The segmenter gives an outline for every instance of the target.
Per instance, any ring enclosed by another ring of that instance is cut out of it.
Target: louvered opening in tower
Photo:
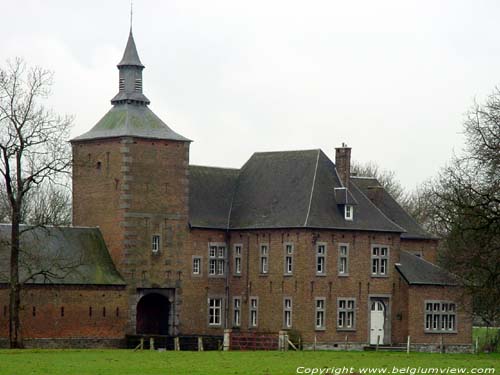
[[[136,78],[135,81],[135,91],[137,91],[141,92],[142,90],[142,79],[140,78]]]
[[[120,78],[119,81],[119,91],[124,91],[125,89],[125,82],[124,78]]]

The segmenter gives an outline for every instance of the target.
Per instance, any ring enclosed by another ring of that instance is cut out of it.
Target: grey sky
[[[191,164],[240,167],[254,151],[322,148],[333,160],[334,148],[344,142],[353,147],[353,159],[360,161],[375,160],[381,167],[394,170],[405,187],[410,188],[435,174],[462,145],[461,126],[465,112],[476,98],[481,101],[500,81],[500,33],[498,29],[500,1],[424,1],[385,0],[347,1],[253,1],[134,0],[134,37],[144,66],[144,92],[151,101],[151,109],[176,131],[194,141],[191,147]],[[116,68],[126,43],[129,26],[129,1],[0,1],[0,58],[2,65],[8,57],[21,56],[28,61],[54,70],[56,82],[50,102],[56,111],[75,115],[74,137],[91,128],[106,112],[118,88],[118,72]]]

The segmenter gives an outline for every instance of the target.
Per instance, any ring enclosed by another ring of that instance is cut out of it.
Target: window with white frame
[[[389,248],[386,246],[377,245],[373,245],[372,248],[371,260],[372,264],[372,270],[371,272],[372,276],[387,276],[388,272],[389,252]]]
[[[267,274],[268,272],[269,252],[269,248],[267,244],[263,244],[261,245],[260,246],[260,273],[263,274]]]
[[[355,330],[355,298],[339,298],[337,301],[337,328],[347,330]]]
[[[352,205],[345,205],[344,208],[345,220],[353,221],[353,217],[354,209]]]
[[[233,300],[233,326],[235,327],[239,327],[241,324],[241,297],[234,297]]]
[[[226,244],[209,244],[209,249],[208,272],[210,276],[223,276],[225,273],[226,249]]]
[[[285,252],[284,273],[285,275],[289,275],[293,274],[293,259],[294,245],[290,243],[286,243],[288,244],[285,244]]]
[[[454,302],[444,301],[425,301],[425,332],[434,332],[445,333],[450,332],[452,333],[457,331],[456,322],[456,305]]]
[[[289,297],[285,297],[283,301],[284,320],[283,323],[284,328],[291,328],[292,326],[292,299]]]
[[[220,298],[209,298],[208,301],[208,311],[209,325],[212,326],[217,326],[221,325],[222,319],[222,299]]]
[[[240,244],[236,244],[233,249],[234,269],[234,274],[237,275],[241,275],[242,269],[242,245]]]
[[[251,297],[250,299],[250,303],[249,308],[250,306],[249,321],[249,326],[252,327],[257,327],[258,323],[258,298],[256,297]]]
[[[324,298],[316,298],[315,301],[315,329],[318,330],[324,330],[325,328],[325,304],[326,299]]]
[[[340,244],[339,247],[338,268],[338,274],[341,276],[347,276],[349,273],[349,248],[348,244]]]
[[[152,236],[152,246],[151,248],[153,253],[158,253],[160,250],[160,235],[156,234],[155,234],[153,235]]]
[[[316,274],[319,275],[325,275],[326,273],[326,244],[322,243],[320,243],[316,245]]]
[[[192,260],[192,274],[195,275],[201,275],[201,257],[193,257]]]

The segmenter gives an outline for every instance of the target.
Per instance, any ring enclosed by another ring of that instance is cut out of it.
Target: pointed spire
[[[118,67],[125,66],[138,66],[144,69],[144,66],[141,62],[139,58],[132,32],[132,27],[130,30],[129,36],[125,50],[122,59],[118,65]]]

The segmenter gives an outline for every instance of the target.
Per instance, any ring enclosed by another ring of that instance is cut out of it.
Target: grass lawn
[[[412,353],[408,356],[404,353],[370,352],[276,352],[161,352],[149,351],[135,352],[128,350],[0,350],[0,375],[34,374],[67,375],[103,374],[108,375],[136,374],[143,375],[149,374],[232,375],[260,375],[297,374],[297,367],[302,366],[321,369],[327,367],[354,367],[357,373],[359,367],[387,368],[387,374],[394,374],[393,367],[402,368],[408,367],[437,368],[495,368],[495,374],[500,374],[500,354],[440,354]]]

